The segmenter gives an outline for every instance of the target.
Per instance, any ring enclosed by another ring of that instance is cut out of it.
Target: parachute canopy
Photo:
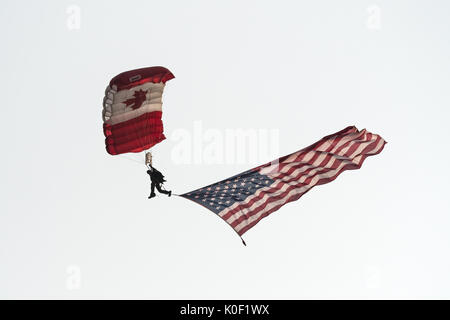
[[[114,155],[131,152],[140,152],[148,149],[165,139],[163,131],[162,114],[162,96],[166,81],[173,79],[174,75],[167,69],[163,67],[148,67],[124,72],[114,77],[110,82],[105,91],[105,96],[103,102],[103,112],[102,112],[106,149],[109,154]]]

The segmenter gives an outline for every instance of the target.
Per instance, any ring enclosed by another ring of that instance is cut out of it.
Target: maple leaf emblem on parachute
[[[134,91],[134,93],[133,98],[128,99],[124,101],[124,102],[128,108],[130,105],[132,109],[135,110],[141,107],[143,103],[146,99],[146,93],[148,92],[141,89]]]

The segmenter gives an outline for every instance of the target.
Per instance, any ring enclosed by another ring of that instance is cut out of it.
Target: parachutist
[[[150,165],[149,166],[149,170],[147,170],[147,174],[149,174],[151,181],[151,193],[149,197],[148,196],[149,199],[155,197],[156,195],[154,191],[156,186],[156,188],[159,193],[166,194],[170,197],[171,195],[171,191],[169,191],[162,189],[162,184],[166,181],[164,178],[163,174],[156,169]]]

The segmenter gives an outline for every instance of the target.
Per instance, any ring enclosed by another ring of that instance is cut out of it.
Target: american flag
[[[382,151],[386,142],[379,135],[370,133],[364,129],[360,131],[353,125],[333,134],[325,137],[308,147],[296,152],[229,178],[196,190],[180,195],[205,207],[221,217],[241,236],[261,220],[287,203],[298,199],[316,185],[324,184],[332,181],[341,173],[346,170],[359,169],[367,156],[378,154]]]

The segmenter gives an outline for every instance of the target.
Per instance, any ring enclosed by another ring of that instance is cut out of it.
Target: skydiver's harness
[[[145,162],[146,166],[150,169],[150,168],[152,165],[152,156],[151,152],[146,152],[145,157]]]
[[[145,153],[145,164],[149,170],[154,170],[154,168],[152,166],[152,153],[150,151]],[[164,186],[164,185],[162,181],[159,185],[163,190],[167,191]]]

